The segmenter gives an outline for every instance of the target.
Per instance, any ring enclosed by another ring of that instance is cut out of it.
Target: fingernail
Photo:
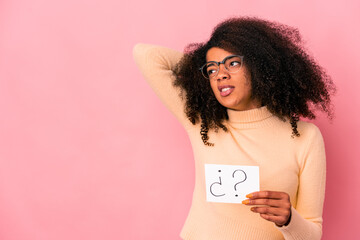
[[[254,213],[255,208],[253,207],[252,206],[251,211],[253,211]]]
[[[253,195],[251,194],[247,194],[246,197],[248,198],[252,198]]]
[[[249,204],[250,200],[249,202],[249,199],[245,199],[247,200],[244,200],[243,199],[242,204]]]

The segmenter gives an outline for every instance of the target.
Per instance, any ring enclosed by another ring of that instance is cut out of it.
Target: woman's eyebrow
[[[217,65],[218,62],[214,61],[210,61],[206,63],[210,65],[207,66]]]
[[[207,63],[214,62],[214,63],[218,63],[224,61],[225,59],[234,58],[232,57],[236,57],[239,55],[229,55],[219,61],[211,60],[212,61],[207,61]]]

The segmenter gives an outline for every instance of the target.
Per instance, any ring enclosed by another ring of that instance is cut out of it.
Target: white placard
[[[259,191],[259,167],[257,166],[224,165],[214,164],[205,164],[205,173],[206,187],[207,201],[212,202],[235,203],[240,203],[246,199],[246,195],[255,191]]]

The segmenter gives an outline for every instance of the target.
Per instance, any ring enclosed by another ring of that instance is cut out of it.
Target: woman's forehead
[[[221,61],[228,56],[233,55],[235,54],[231,52],[229,52],[221,48],[217,47],[211,47],[207,52],[206,56],[206,60],[207,62],[212,61],[220,62]]]

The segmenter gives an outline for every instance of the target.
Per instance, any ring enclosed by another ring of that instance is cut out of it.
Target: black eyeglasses
[[[220,66],[220,64],[224,64],[226,70],[230,73],[234,73],[238,72],[241,68],[243,64],[243,56],[235,55],[231,55],[224,58],[221,62],[211,61],[210,61],[206,63],[200,68],[199,69],[204,77],[207,79],[211,79],[216,77],[218,74]]]

